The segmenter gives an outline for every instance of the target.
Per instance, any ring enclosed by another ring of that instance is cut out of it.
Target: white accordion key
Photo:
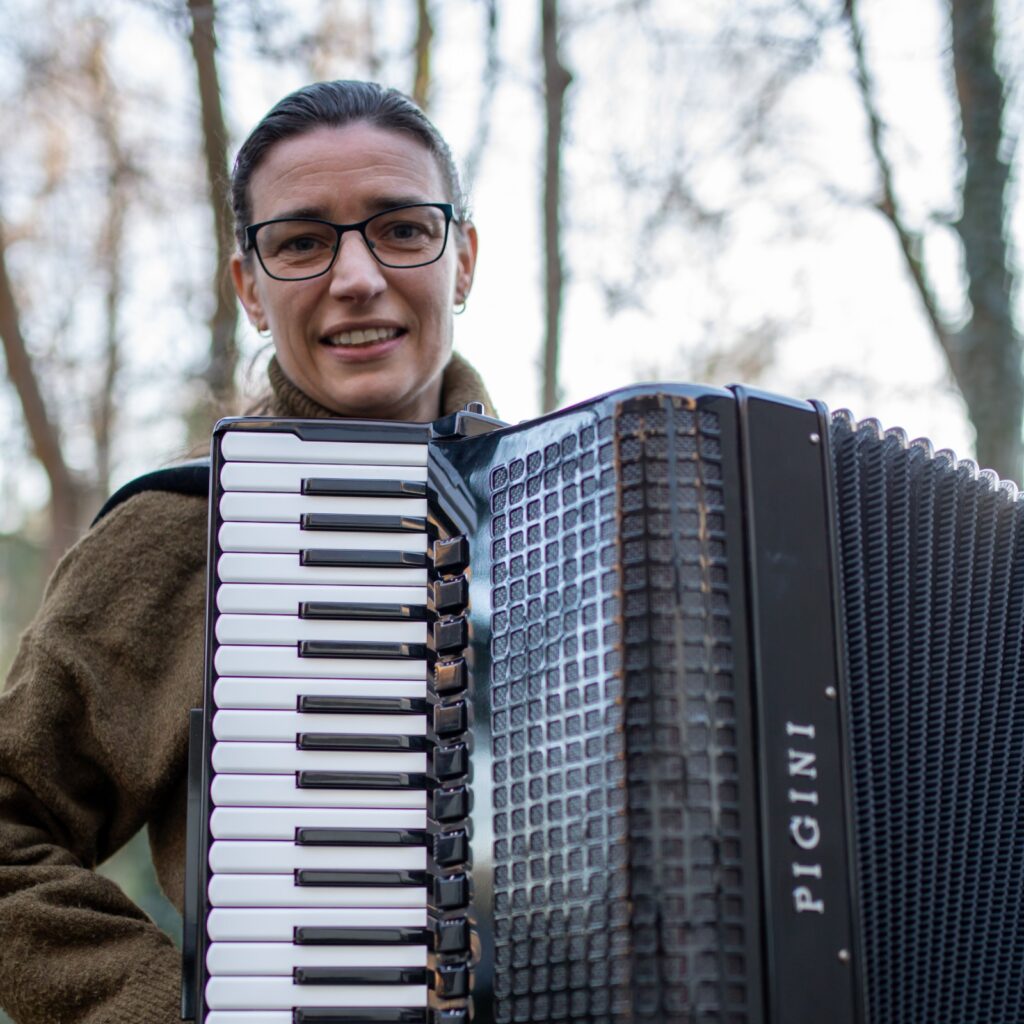
[[[303,529],[299,525],[288,523],[267,523],[229,522],[221,525],[218,540],[223,552],[274,553],[294,553],[311,549],[336,551],[377,552],[400,553],[406,557],[406,562],[395,567],[419,567],[413,560],[417,556],[424,560],[427,549],[427,535],[420,532],[385,532],[350,530],[321,530]]]
[[[427,716],[420,714],[318,714],[293,711],[233,710],[218,710],[213,716],[213,735],[218,740],[283,742],[304,733],[361,736],[426,736]]]
[[[381,480],[392,482],[398,477],[405,481],[424,482],[428,479],[426,466],[406,466],[399,471],[392,466],[329,464],[228,462],[223,465],[220,478],[222,488],[226,491],[302,492],[304,480],[358,481]]]
[[[205,1024],[294,1024],[294,1017],[291,1010],[238,1010],[218,1011],[214,1010],[205,1016]]]
[[[222,584],[217,590],[217,608],[222,613],[277,614],[295,614],[302,603],[317,603],[341,605],[381,605],[416,608],[426,605],[427,588],[414,586],[337,586],[311,584],[271,585]]]
[[[360,442],[306,441],[291,433],[263,431],[251,432],[238,430],[225,433],[221,442],[221,454],[226,461],[313,463],[386,466],[427,466],[427,444]]]
[[[279,942],[293,942],[296,927],[424,928],[427,924],[427,914],[424,908],[259,908],[214,908],[209,914],[207,928],[210,941]]]
[[[295,710],[301,696],[397,697],[401,698],[426,699],[426,680],[381,679],[369,680],[318,678],[312,679],[243,677],[222,677],[214,685],[214,704],[221,709],[266,709]]]
[[[418,884],[318,885],[298,885],[292,876],[284,874],[214,874],[210,880],[208,893],[211,906],[216,907],[393,907],[425,907],[427,902],[426,889],[422,881]],[[418,874],[419,873],[382,871],[378,872],[349,872],[354,876],[379,875],[383,877]]]
[[[214,977],[207,983],[206,998],[209,1009],[286,1009],[290,1012],[293,1007],[397,1007],[426,1005],[427,991],[424,985],[299,985],[290,978],[270,977]]]
[[[217,773],[210,788],[213,805],[221,807],[293,807],[345,807],[352,808],[371,807],[426,808],[426,793],[424,789],[375,789],[299,787],[294,776],[246,774],[233,775]],[[359,774],[355,774],[350,777],[358,783]]]
[[[290,1010],[215,1010],[205,1016],[205,1024],[295,1024],[295,1018]]]
[[[428,580],[427,568],[408,568],[365,566],[302,565],[297,552],[283,554],[243,553],[224,553],[218,560],[217,573],[221,583],[253,583],[376,586],[413,586],[426,587]]]
[[[362,846],[308,846],[286,841],[230,841],[218,840],[210,845],[209,864],[212,871],[220,873],[253,874],[278,873],[290,874],[299,868],[316,868],[324,870],[370,870],[374,869],[425,870],[427,866],[427,851],[425,846],[388,847]]]
[[[371,946],[327,946],[297,945],[290,943],[212,943],[207,954],[207,965],[211,976],[282,975],[291,976],[296,967],[333,967],[352,966],[375,967],[425,967],[427,963],[427,948],[421,945]]]
[[[365,808],[350,809],[332,808],[277,808],[273,807],[245,808],[221,808],[214,809],[210,817],[210,831],[213,839],[239,839],[294,840],[297,828],[371,829],[401,831],[426,829],[426,810]]]
[[[310,750],[298,749],[292,736],[290,742],[218,742],[213,745],[211,761],[214,772],[237,773],[266,773],[289,774],[299,771],[406,772],[426,772],[427,756],[425,752]]]
[[[427,515],[427,499],[378,498],[358,496],[329,496],[248,492],[237,491],[224,494],[219,503],[221,518],[226,521],[299,523],[303,514],[318,513],[381,516],[423,517]]]
[[[263,644],[272,645],[293,645],[301,641],[323,641],[406,644],[425,644],[427,639],[427,626],[425,622],[397,622],[302,618],[292,615],[246,615],[222,614],[217,619],[216,636],[219,643],[229,645]]]
[[[341,678],[384,678],[425,679],[427,670],[426,661],[422,659],[390,658],[333,658],[300,656],[296,647],[276,646],[237,645],[218,647],[214,660],[217,673],[222,676],[319,677],[335,675]]]

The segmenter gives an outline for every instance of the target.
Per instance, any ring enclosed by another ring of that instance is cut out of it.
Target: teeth
[[[400,332],[398,328],[369,328],[361,330],[346,331],[325,339],[329,344],[337,346],[348,346],[368,344],[391,339],[397,336]]]

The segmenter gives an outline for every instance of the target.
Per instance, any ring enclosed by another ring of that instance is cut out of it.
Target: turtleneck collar
[[[491,399],[477,371],[460,355],[453,353],[444,371],[442,382],[441,405],[441,415],[447,415],[463,408],[469,401],[483,402],[487,416],[496,416]],[[272,392],[269,412],[275,416],[302,418],[337,418],[337,414],[323,406],[303,392],[287,377],[274,355],[268,365],[268,375]]]

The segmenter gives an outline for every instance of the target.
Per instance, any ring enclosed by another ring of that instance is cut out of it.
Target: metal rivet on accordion
[[[466,745],[461,743],[435,748],[432,753],[432,774],[439,779],[445,779],[457,777],[466,773],[468,769],[468,753]]]
[[[467,786],[435,789],[432,794],[432,818],[437,821],[442,822],[456,821],[466,817],[469,813],[471,802]]]
[[[462,917],[457,918],[438,920],[435,925],[434,932],[434,951],[438,953],[451,954],[466,952],[470,947],[470,932],[468,919]]]
[[[433,543],[433,561],[435,570],[441,572],[460,573],[469,565],[469,543],[467,537],[457,537],[447,540],[438,540]]]
[[[468,964],[462,964],[444,964],[438,965],[433,981],[435,990],[440,998],[457,998],[469,996],[469,971]]]
[[[466,732],[468,726],[467,705],[465,701],[458,701],[449,705],[434,705],[433,726],[436,735],[449,735]]]
[[[453,866],[465,862],[469,856],[468,837],[466,830],[456,830],[448,832],[436,833],[433,837],[433,859],[438,866]]]
[[[440,910],[458,909],[469,904],[469,878],[464,872],[444,877],[434,877],[433,882],[433,905]]]
[[[439,693],[453,693],[465,690],[468,684],[468,673],[464,659],[460,658],[456,660],[436,663],[434,667],[434,690]]]
[[[435,612],[439,614],[454,614],[464,610],[468,602],[468,582],[463,575],[451,580],[438,580],[433,582],[431,597]]]
[[[460,617],[451,619],[441,620],[434,623],[432,633],[432,643],[434,651],[438,654],[460,653],[468,644],[468,630],[465,618]]]

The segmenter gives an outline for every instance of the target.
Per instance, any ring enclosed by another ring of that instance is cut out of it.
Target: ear
[[[457,262],[455,286],[455,299],[456,303],[464,302],[468,297],[472,286],[477,255],[478,239],[475,227],[470,221],[458,226],[456,233],[457,247]]]
[[[231,274],[236,293],[250,321],[257,330],[264,330],[268,327],[261,300],[258,294],[252,259],[246,260],[242,255],[235,253],[232,257],[230,263]]]

